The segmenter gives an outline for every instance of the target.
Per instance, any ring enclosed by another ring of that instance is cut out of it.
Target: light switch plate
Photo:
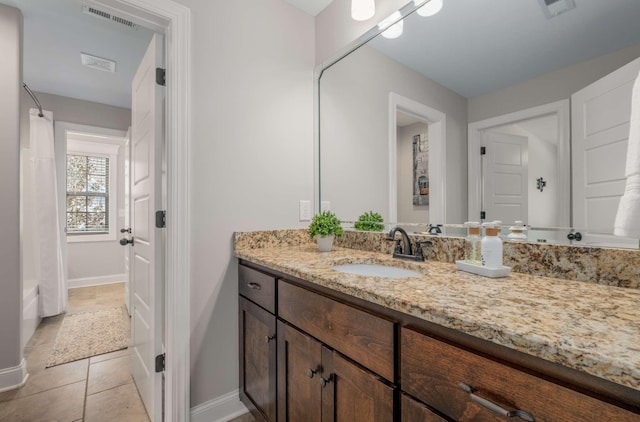
[[[299,221],[310,221],[311,219],[311,201],[309,200],[300,200],[299,203]]]

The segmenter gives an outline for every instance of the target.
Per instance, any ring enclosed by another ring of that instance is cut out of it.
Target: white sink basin
[[[383,277],[393,278],[414,277],[422,276],[422,274],[418,272],[402,268],[387,266],[372,264],[347,264],[345,265],[339,265],[330,267],[333,269],[340,272],[364,276]]]

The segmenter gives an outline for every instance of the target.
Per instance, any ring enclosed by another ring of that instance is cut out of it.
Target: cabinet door
[[[276,382],[277,378],[276,369],[276,317],[250,301],[239,297],[239,333],[240,341],[239,345],[240,357],[240,395],[243,402],[251,411],[255,419],[274,422],[276,418]]]
[[[302,421],[309,422],[319,422],[321,418],[321,343],[279,320],[277,324],[278,340],[278,417],[279,422],[289,421],[294,422]]]
[[[322,360],[323,370],[321,382],[322,390],[322,422],[382,421],[393,421],[394,395],[394,389],[383,382],[378,377],[349,361],[336,352],[323,347],[322,352]]]
[[[402,394],[401,401],[401,422],[446,422],[448,420],[441,417],[432,411],[425,405],[406,395],[407,394]]]

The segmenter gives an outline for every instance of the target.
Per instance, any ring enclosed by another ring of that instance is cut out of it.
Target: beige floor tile
[[[90,364],[94,364],[100,362],[125,356],[129,356],[130,354],[131,349],[127,348],[128,349],[123,349],[118,351],[107,353],[101,355],[95,356],[90,358]],[[127,363],[128,365],[128,360]]]
[[[28,381],[23,387],[17,390],[16,397],[24,397],[62,386],[71,384],[86,380],[88,368],[88,358],[83,360],[72,362],[38,371],[30,372]]]
[[[89,365],[89,370],[87,391],[87,395],[93,394],[126,384],[133,382],[130,371],[129,362],[129,355]]]
[[[41,323],[40,325],[34,334],[31,340],[30,346],[33,347],[45,344],[52,344],[54,343],[61,324],[61,319],[60,322],[53,322]]]
[[[0,403],[0,421],[5,422],[29,422],[74,421],[83,418],[83,406],[85,386],[85,381],[75,383],[7,402]]]
[[[126,422],[140,422],[147,421],[148,417],[145,410],[134,383],[130,383],[122,386],[91,395],[87,395],[84,422],[109,422],[113,421]]]
[[[255,420],[250,413],[247,413],[240,416],[229,421],[230,422],[251,422],[255,421]]]

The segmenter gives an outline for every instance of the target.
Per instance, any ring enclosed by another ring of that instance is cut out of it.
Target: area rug
[[[102,309],[94,311],[78,313],[65,316],[62,322],[46,366],[47,368],[58,365],[94,356],[127,348],[129,337],[128,317],[126,313],[126,309],[122,306]]]

